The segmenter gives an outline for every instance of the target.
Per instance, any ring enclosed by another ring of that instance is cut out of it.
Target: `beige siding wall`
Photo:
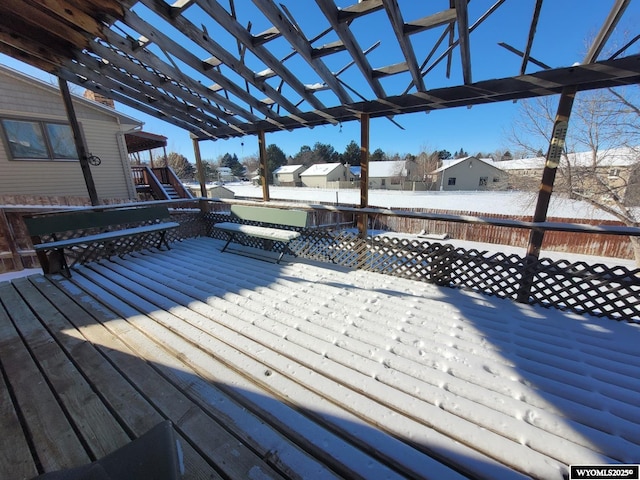
[[[481,161],[475,159],[470,162],[466,161],[451,167],[444,172],[444,180],[441,186],[445,190],[462,190],[469,191],[484,190],[500,188],[506,188],[507,184],[505,174],[499,170]],[[449,178],[456,177],[456,185],[449,185]],[[479,180],[483,177],[486,178],[486,185],[481,185]],[[494,177],[502,178],[500,182],[493,182]]]
[[[75,102],[76,114],[81,125],[89,152],[101,158],[102,164],[91,168],[99,198],[107,199],[131,199],[135,198],[122,132],[117,118],[79,102]],[[37,161],[11,160],[4,136],[0,134],[0,194],[22,194],[72,196],[88,196],[79,161]],[[66,113],[60,94],[31,82],[26,82],[8,75],[0,74],[0,117],[6,117],[29,120],[59,121],[68,123]]]
[[[303,185],[307,187],[322,188],[327,188],[327,177],[323,175],[319,175],[317,176],[302,176],[301,178]]]

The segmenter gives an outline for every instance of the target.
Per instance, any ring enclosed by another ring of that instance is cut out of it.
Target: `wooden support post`
[[[60,89],[65,107],[67,115],[74,138],[75,145],[83,175],[92,206],[100,205],[100,203],[88,160],[89,155],[87,150],[79,123],[76,116],[70,92],[66,80],[59,78],[58,80]]]
[[[267,202],[270,200],[268,180],[268,175],[269,177],[266,149],[265,136],[265,132],[262,130],[258,132],[259,153],[260,159],[260,177],[262,185],[263,195],[263,201]]]
[[[207,198],[208,195],[206,187],[206,179],[204,166],[201,157],[201,153],[199,147],[199,140],[196,138],[192,138],[193,145],[196,162],[197,172],[200,187],[201,197]]]
[[[547,214],[557,171],[564,148],[570,115],[577,90],[575,86],[564,88],[561,94],[555,119],[550,143],[547,154],[537,201],[533,222],[544,222],[547,218]],[[535,275],[535,266],[537,265],[545,231],[541,229],[532,229],[530,235],[522,278],[517,298],[517,302],[528,303],[531,290]]]
[[[369,131],[370,119],[368,114],[363,113],[360,115],[361,129],[361,146],[360,165],[361,169],[360,184],[360,208],[368,208],[368,187],[369,154]],[[358,215],[358,229],[360,238],[366,239],[368,227],[368,215],[363,213]]]

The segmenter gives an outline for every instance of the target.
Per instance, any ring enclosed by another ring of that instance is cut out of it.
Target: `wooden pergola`
[[[172,4],[162,0],[5,0],[0,3],[0,51],[60,77],[61,85],[66,80],[187,130],[192,135],[197,163],[201,164],[198,141],[258,135],[262,165],[264,201],[270,199],[266,178],[265,133],[353,121],[361,122],[362,181],[361,208],[367,207],[369,119],[386,116],[392,123],[397,115],[557,94],[561,94],[560,107],[534,221],[544,222],[556,167],[555,156],[562,147],[573,96],[580,91],[640,83],[640,55],[627,53],[639,35],[607,58],[601,58],[606,42],[619,24],[631,0],[615,0],[581,64],[550,66],[532,55],[542,30],[538,28],[542,12],[557,10],[558,2],[531,1],[529,17],[509,16],[509,21],[528,33],[525,44],[516,46],[501,42],[493,47],[520,56],[519,67],[508,76],[474,81],[472,46],[474,31],[521,2],[503,0],[487,1],[449,0],[447,9],[432,2],[389,0],[365,0],[351,4],[337,0],[294,1],[252,0],[177,0]],[[384,80],[392,76],[407,79],[403,87],[392,91]],[[376,56],[377,66],[373,59],[379,45],[391,46],[396,55]],[[446,60],[445,79],[435,78],[437,65]],[[541,239],[536,231],[530,253],[537,256]],[[370,21],[375,20],[377,40],[371,43]],[[561,46],[562,34],[544,30]],[[451,80],[452,67],[459,69],[461,81]]]

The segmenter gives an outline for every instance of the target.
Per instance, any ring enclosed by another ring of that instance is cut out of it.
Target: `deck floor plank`
[[[4,339],[0,353],[0,358],[26,424],[27,430],[32,439],[37,457],[34,461],[46,472],[72,467],[89,462],[90,458],[55,396],[12,322],[20,322],[31,313],[11,284],[3,282],[0,286],[0,297],[5,309],[12,316],[0,315],[0,338]]]
[[[63,310],[71,328],[78,329],[74,334],[82,340],[73,346],[72,353],[77,363],[82,369],[85,376],[91,380],[116,418],[137,438],[165,419],[136,388],[133,384],[123,377],[106,353],[111,350],[127,352],[128,348],[100,323],[96,317],[103,318],[106,310],[96,310],[98,303],[82,302],[73,296],[82,294],[81,290],[72,290],[70,294],[64,292],[43,276],[34,276],[30,280],[42,294],[46,296],[52,304]],[[178,435],[184,455],[185,474],[184,480],[203,478],[212,480],[220,478],[216,471],[182,436]],[[67,333],[68,338],[74,335]]]
[[[146,392],[147,398],[163,415],[172,420],[176,428],[194,445],[199,445],[198,450],[223,472],[231,478],[248,478],[259,473],[264,478],[283,478],[277,472],[209,416],[162,375],[158,371],[169,354],[165,348],[154,342],[150,342],[145,334],[117,315],[106,315],[101,320],[106,327],[117,336],[122,346],[109,348],[108,355],[122,373],[143,392]],[[117,310],[117,305],[123,302],[102,289],[91,292]],[[133,319],[145,315],[138,312],[129,310],[127,316]],[[229,461],[230,451],[233,455],[233,462]],[[124,290],[122,296],[131,297]],[[151,359],[142,362],[138,358]],[[62,286],[68,282],[59,282]],[[186,368],[183,363],[180,368]]]
[[[71,278],[37,275],[0,286],[0,424],[15,432],[16,446],[0,438],[0,479],[14,480],[52,469],[52,457],[45,466],[39,453],[60,436],[74,435],[69,444],[90,459],[98,455],[98,445],[117,445],[137,437],[161,420],[171,419],[185,452],[186,479],[273,478],[309,479],[350,478],[567,478],[569,463],[637,463],[640,420],[637,342],[640,332],[632,326],[532,307],[402,279],[297,260],[277,265],[217,252],[220,241],[200,237],[175,243],[170,251],[142,252],[76,267]],[[75,412],[85,396],[92,404],[84,418]],[[96,444],[90,433],[100,431],[111,437]],[[16,461],[24,471],[14,477],[9,463]]]
[[[23,314],[17,325],[65,410],[90,452],[92,461],[98,459],[129,443],[131,439],[116,420],[89,383],[79,370],[79,362],[74,362],[56,340],[60,339],[67,350],[71,350],[85,343],[76,337],[67,320],[25,277],[14,281],[13,285],[24,300],[29,304],[33,314]],[[44,324],[47,329],[42,328]]]
[[[435,446],[430,453],[437,456],[438,449],[450,455],[452,451],[457,451],[460,466],[469,467],[480,461],[490,466],[491,461],[437,433],[423,428],[414,421],[395,415],[395,411],[388,406],[396,403],[377,402],[367,397],[364,390],[355,390],[349,393],[350,404],[346,405],[342,400],[354,379],[336,381],[326,370],[331,367],[340,370],[340,366],[324,358],[319,359],[323,366],[316,365],[317,370],[306,365],[311,352],[301,352],[283,337],[269,333],[268,328],[260,329],[246,323],[242,316],[247,311],[231,303],[208,305],[197,298],[201,286],[195,272],[190,272],[188,284],[181,285],[176,282],[176,277],[184,278],[184,274],[174,262],[168,259],[166,269],[156,268],[156,260],[147,266],[142,255],[133,266],[117,260],[94,265],[89,268],[102,271],[112,270],[114,278],[122,273],[118,281],[122,288],[153,303],[146,309],[159,313],[154,319],[162,323],[162,311],[169,310],[192,323],[200,330],[192,335],[191,342],[203,344],[206,340],[201,333],[209,333],[232,347],[228,355],[233,355],[235,351],[243,352],[244,356],[228,361],[236,370],[246,372],[261,388],[265,388],[281,400],[287,401],[280,391],[290,392],[292,387],[284,388],[280,382],[291,376],[292,383],[304,386],[297,398],[307,398],[310,393],[317,397],[323,395],[339,406],[336,410],[336,419],[344,418],[345,412],[352,412],[355,423],[351,425],[363,425],[361,412],[375,412],[376,417],[394,419],[389,425],[389,431],[400,433],[398,426],[422,431],[429,438],[419,439],[423,443]],[[407,469],[413,448],[401,444],[396,446],[397,451],[382,455],[378,467],[382,471],[388,468],[383,462],[393,464],[395,456],[397,464]],[[429,464],[431,470],[443,469],[443,475],[454,476],[455,472],[422,454],[421,465],[415,465],[415,471],[405,470],[405,474],[416,475]],[[275,356],[256,353],[273,350],[281,361],[271,364],[260,357],[271,358]],[[330,428],[340,428],[339,424],[348,424],[334,419]],[[212,349],[211,353],[223,357],[220,346]],[[496,463],[493,468],[504,475],[504,468]],[[369,434],[364,436],[368,442],[375,433],[369,428]],[[270,370],[271,375],[265,379],[264,370]],[[345,375],[351,377],[354,371],[344,371]],[[179,326],[180,333],[185,334],[185,327]],[[349,438],[348,433],[343,430],[342,434]],[[381,455],[372,450],[371,455]],[[172,320],[163,320],[170,325]],[[383,426],[378,420],[377,427]],[[311,353],[311,358],[319,357]],[[145,271],[145,266],[152,269]],[[237,316],[232,316],[235,309]]]
[[[150,312],[151,318],[139,317],[134,321],[147,335],[175,349],[172,355],[189,364],[194,370],[195,377],[189,380],[191,389],[197,385],[199,402],[211,405],[210,390],[204,388],[197,378],[208,378],[217,385],[233,385],[236,394],[234,398],[242,397],[243,403],[249,409],[234,418],[233,423],[247,428],[247,417],[253,409],[261,417],[276,417],[271,413],[267,413],[265,403],[272,408],[279,405],[282,398],[277,392],[277,378],[264,375],[265,365],[239,352],[235,347],[216,340],[187,322],[152,305],[146,306],[137,299],[138,307]],[[278,430],[285,432],[288,440],[280,435],[277,458],[271,452],[274,448],[273,437],[264,440],[262,445],[256,443],[260,438],[255,430],[258,425],[254,424],[250,426],[251,437],[242,440],[278,463],[278,467],[286,471],[308,472],[315,478],[329,478],[332,474],[325,468],[306,458],[301,458],[299,452],[294,452],[285,444],[296,438],[304,450],[310,450],[331,468],[350,478],[360,476],[364,465],[375,465],[374,460],[339,438],[315,426],[301,415],[290,409],[275,408],[280,411],[279,418],[273,422]],[[117,292],[118,287],[88,269],[81,271],[104,291]],[[133,284],[120,285],[121,295],[138,293]],[[244,382],[238,376],[239,371],[254,373],[251,382]],[[384,464],[377,464],[380,474],[393,475]],[[223,382],[228,377],[221,377],[225,369],[235,377],[231,382]],[[330,446],[313,446],[320,435]],[[167,375],[184,376],[183,372],[174,367]],[[106,274],[111,281],[117,276],[101,269],[101,273]],[[154,354],[148,350],[140,350],[140,354],[148,357]],[[259,399],[260,407],[247,398]],[[224,418],[217,407],[213,414]],[[130,311],[122,310],[121,314],[132,316]],[[183,312],[190,316],[196,316],[193,312]],[[171,330],[179,332],[179,336],[171,334]],[[275,395],[272,401],[270,393]],[[289,466],[283,466],[287,460]],[[353,468],[346,468],[349,463]],[[264,383],[259,380],[265,378]]]
[[[257,357],[282,359],[277,362],[263,365],[274,372],[265,383],[265,387],[273,386],[280,378],[275,372],[302,384],[308,391],[325,397],[338,406],[338,418],[348,411],[357,418],[356,424],[364,422],[382,429],[393,435],[403,436],[409,431],[418,445],[429,445],[422,455],[422,462],[432,462],[431,469],[438,469],[437,463],[427,456],[456,458],[455,467],[465,471],[472,471],[480,461],[487,470],[494,469],[494,475],[518,475],[513,472],[506,472],[503,466],[478,452],[465,447],[469,437],[488,433],[471,422],[465,422],[457,417],[443,419],[439,407],[380,383],[372,374],[378,367],[384,371],[385,367],[373,361],[374,369],[367,373],[355,371],[350,367],[337,361],[328,352],[341,350],[330,342],[326,345],[317,337],[310,337],[306,345],[296,340],[304,326],[300,319],[294,319],[292,326],[283,328],[280,323],[288,313],[276,310],[266,291],[271,287],[262,287],[254,302],[229,291],[234,289],[228,284],[222,290],[205,270],[220,271],[204,264],[208,261],[195,262],[190,271],[182,271],[173,259],[166,257],[155,259],[140,255],[134,265],[119,261],[104,263],[104,268],[115,269],[130,277],[129,282],[123,285],[141,295],[151,295],[136,287],[143,278],[147,279],[144,289],[156,289],[156,307],[167,309],[176,304],[187,305],[203,317],[214,316],[216,323],[204,320],[199,327],[204,330],[211,329],[212,334],[221,336],[220,326],[227,326],[228,336],[222,340],[251,357],[252,352],[271,350],[275,355],[262,354]],[[494,434],[493,442],[503,447],[488,452],[500,459],[509,458],[511,450],[518,447],[509,440]],[[439,432],[445,427],[438,421],[456,424],[460,436],[457,443]],[[245,314],[252,311],[261,319],[248,321]],[[407,459],[397,452],[398,462],[408,468]],[[175,280],[189,277],[189,283],[183,286]],[[256,379],[263,377],[257,368],[250,377]],[[223,290],[222,299],[211,292]],[[235,367],[244,370],[249,369],[246,363]],[[385,458],[385,462],[394,462],[392,454]],[[370,361],[365,357],[357,361],[365,364]],[[236,332],[242,332],[241,343],[233,338],[240,338]],[[445,475],[454,476],[455,472],[449,470]],[[406,450],[407,446],[403,444],[398,451]],[[541,456],[540,463],[546,462],[546,458]],[[309,394],[305,393],[296,397],[303,398]],[[180,251],[181,256],[190,254]]]
[[[16,411],[16,407],[10,394],[4,377],[1,358],[0,354],[0,432],[3,432],[0,436],[0,478],[30,478],[38,474],[36,465]],[[8,321],[8,316],[0,302],[0,325]],[[0,337],[0,352],[6,348],[4,337]]]

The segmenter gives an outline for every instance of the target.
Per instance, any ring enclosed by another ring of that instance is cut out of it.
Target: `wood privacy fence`
[[[403,233],[417,233],[423,231],[433,234],[446,234],[453,239],[513,246],[526,248],[529,240],[529,230],[504,227],[488,224],[454,223],[450,222],[403,217],[374,216],[370,220],[372,229]],[[629,237],[594,233],[582,233],[550,231],[545,234],[543,249],[551,251],[627,259],[633,259],[634,255]],[[492,214],[483,214],[467,211],[448,211],[413,208],[405,211],[419,213],[444,214],[458,216],[479,216],[499,220],[532,221],[530,216],[512,216]],[[546,221],[556,223],[576,222],[584,225],[619,226],[624,225],[617,221],[573,219],[551,217]]]

